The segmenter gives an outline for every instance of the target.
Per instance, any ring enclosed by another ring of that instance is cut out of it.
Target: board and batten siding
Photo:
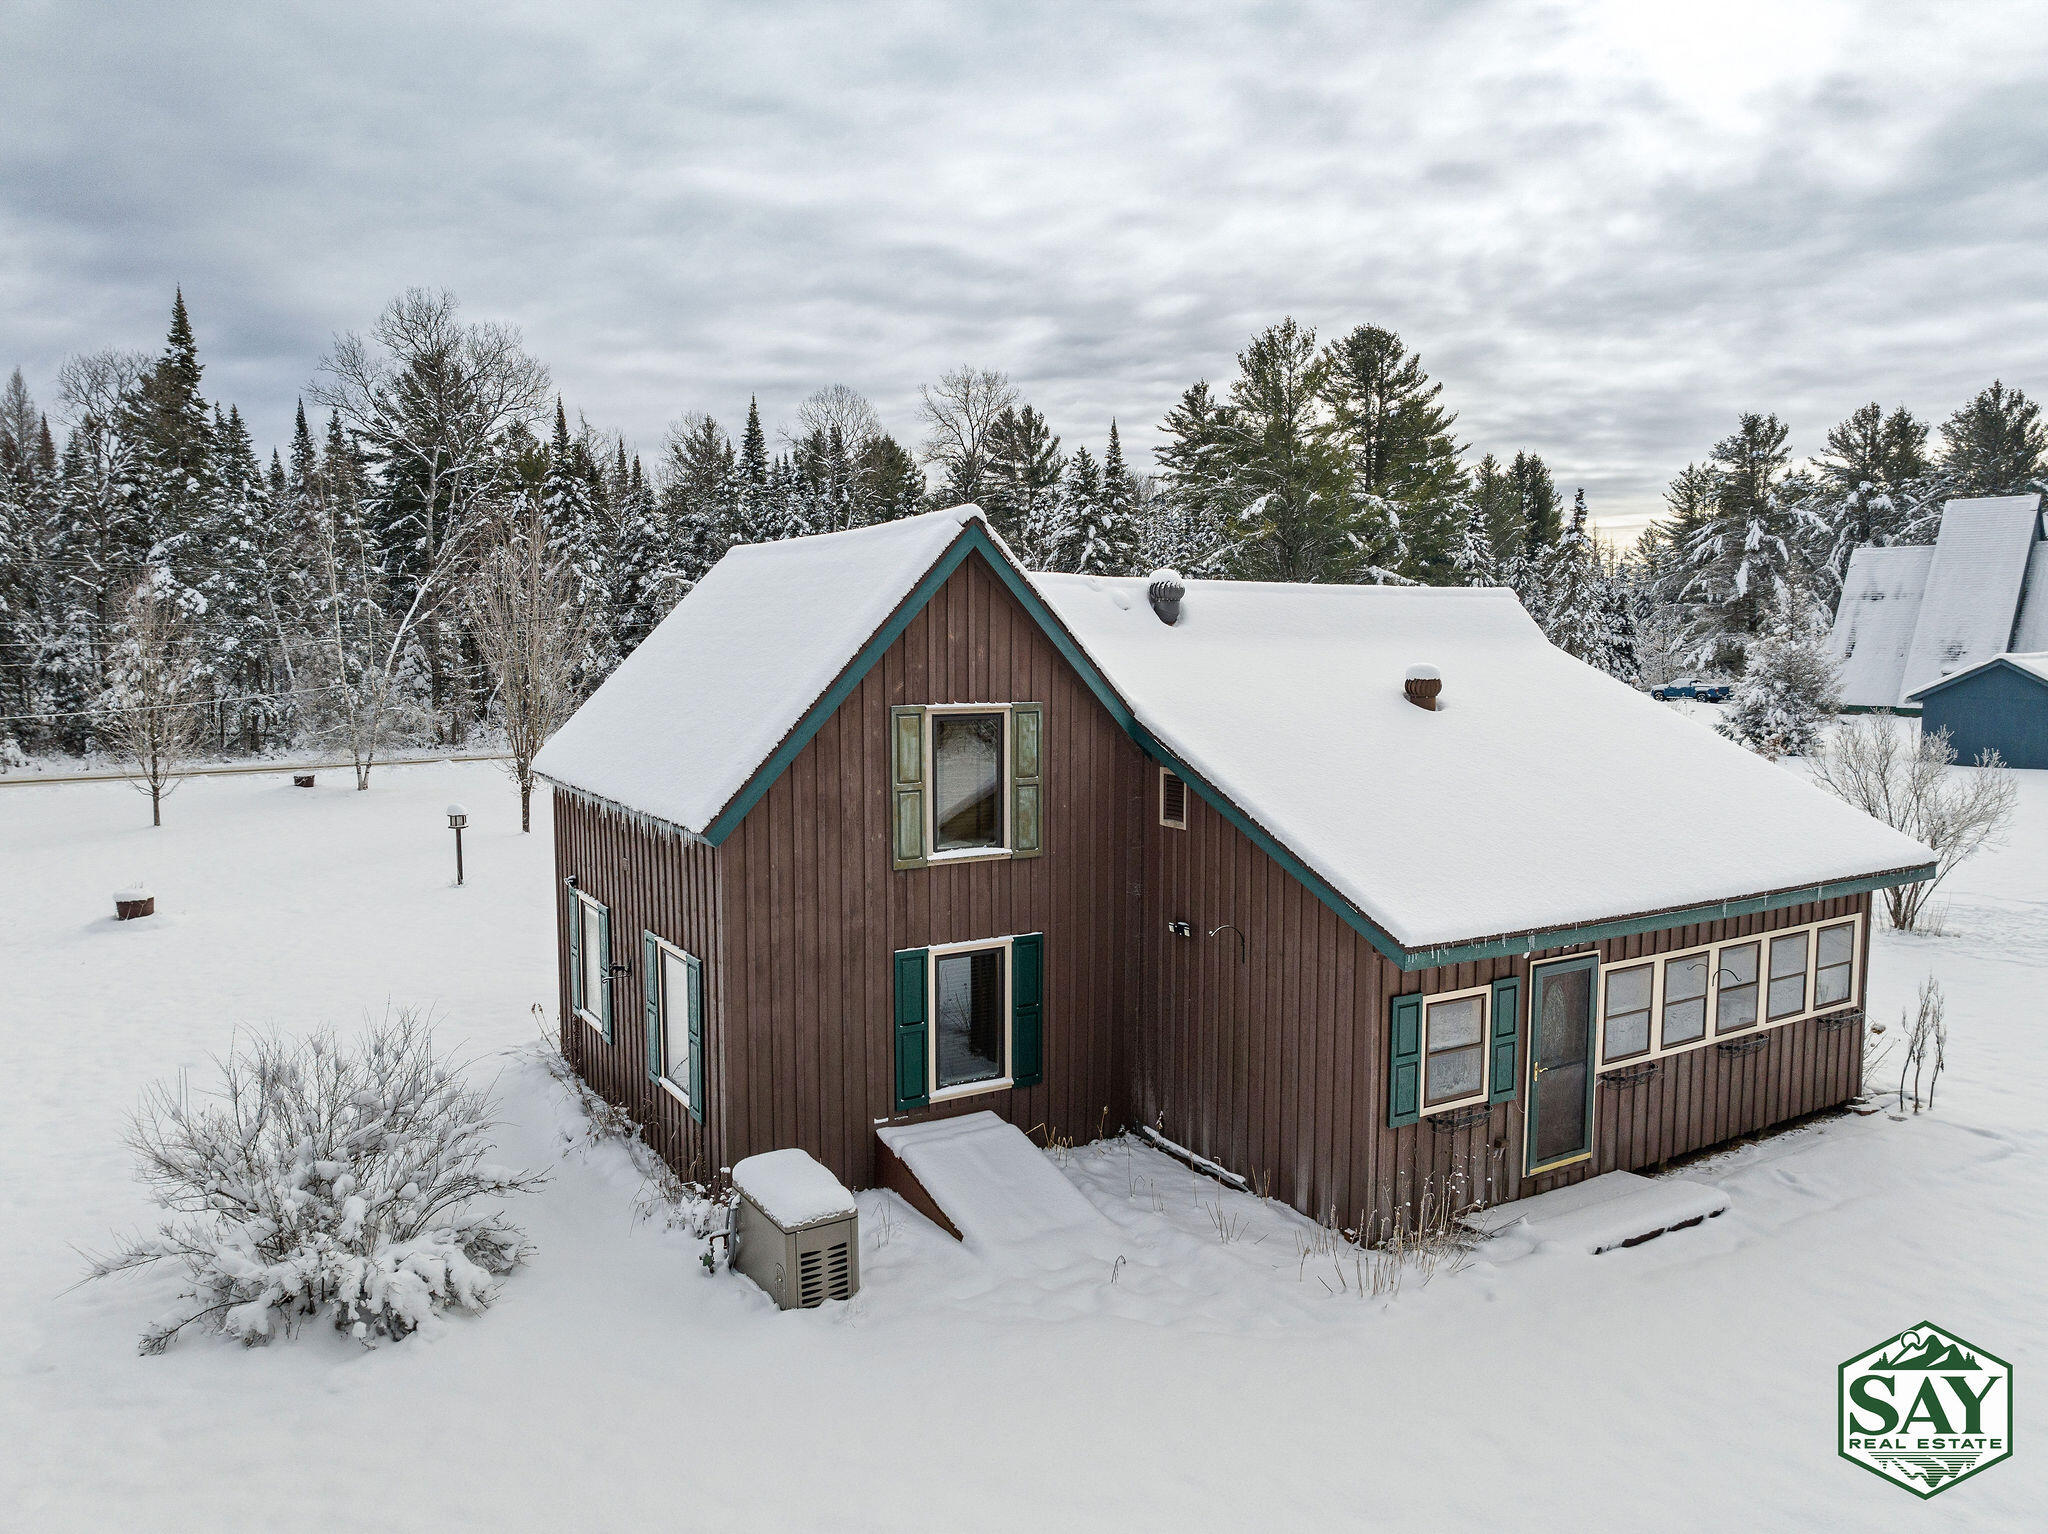
[[[1191,793],[1186,831],[1147,822],[1142,1008],[1133,1061],[1132,1115],[1303,1212],[1376,1235],[1425,1194],[1498,1203],[1609,1171],[1644,1167],[1840,1103],[1861,1090],[1862,1025],[1828,1030],[1812,1019],[1768,1030],[1770,1045],[1749,1055],[1723,1054],[1712,1045],[1665,1058],[1655,1076],[1631,1086],[1603,1080],[1596,1088],[1592,1158],[1533,1180],[1522,1177],[1531,964],[1595,951],[1608,963],[1824,920],[1861,914],[1855,1005],[1861,1006],[1870,901],[1865,895],[1545,952],[1403,973],[1213,808]],[[1396,1129],[1386,1125],[1387,1026],[1391,997],[1464,991],[1506,976],[1521,976],[1517,1097],[1472,1126],[1446,1132],[1427,1119]],[[1168,921],[1188,921],[1193,938],[1171,936]]]
[[[719,1167],[731,1165],[720,1092],[714,1089],[728,1071],[720,941],[722,901],[720,852],[698,839],[557,787],[553,807],[558,928],[560,1035],[563,1053],[596,1092],[629,1112],[644,1128],[645,1139],[685,1178],[708,1182]],[[640,935],[647,930],[700,959],[703,969],[705,1117],[700,1126],[680,1101],[648,1076],[644,1017],[645,975]],[[606,906],[610,914],[613,962],[625,968],[612,980],[613,1040],[611,1044],[574,1013],[569,987],[568,942],[576,901],[564,882],[573,875],[582,891]]]
[[[1083,1141],[1126,1123],[1128,1042],[1134,1032],[1140,840],[1132,836],[1150,780],[1143,756],[978,555],[963,562],[716,850],[557,791],[558,869],[614,908],[614,929],[636,944],[642,924],[704,958],[707,1120],[701,1136],[672,1098],[646,1079],[637,977],[618,979],[613,1046],[572,1017],[563,1032],[573,1060],[604,1096],[658,1127],[649,1137],[679,1170],[727,1167],[750,1153],[800,1146],[854,1188],[874,1184],[875,1126],[988,1110],[1037,1135]],[[1044,708],[1043,854],[892,869],[889,710],[898,704],[1039,702]],[[1044,934],[1043,1075],[1039,1085],[951,1099],[903,1116],[894,1112],[893,954],[900,950],[1030,933]]]

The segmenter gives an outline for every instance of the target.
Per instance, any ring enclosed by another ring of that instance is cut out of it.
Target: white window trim
[[[1597,1071],[1623,1069],[1657,1059],[1694,1051],[1719,1042],[1743,1039],[1853,1007],[1862,978],[1865,917],[1858,914],[1770,929],[1695,947],[1639,956],[1600,966]],[[1607,1053],[1606,977],[1610,972],[1635,968],[1645,963],[1652,965],[1651,1048],[1610,1060]],[[1662,1039],[1667,961],[1706,955],[1709,966],[1706,1028],[1700,1039],[1666,1047]],[[1720,1031],[1718,1014],[1723,950],[1758,944],[1757,1021],[1726,1032]],[[1775,1019],[1768,1018],[1769,942],[1803,932],[1808,933],[1805,1006],[1800,1012]],[[1849,988],[1844,1000],[1816,1006],[1820,931],[1846,925],[1852,928]]]
[[[1455,991],[1425,994],[1422,998],[1420,1077],[1418,1085],[1419,1117],[1427,1117],[1468,1107],[1488,1101],[1492,1058],[1491,1009],[1492,987],[1490,983]],[[1476,996],[1480,1001],[1480,1035],[1481,1067],[1477,1092],[1465,1097],[1434,1104],[1428,1102],[1428,1070],[1430,1055],[1429,1020],[1432,1006],[1463,999]]]
[[[658,988],[659,1003],[657,1010],[663,1032],[663,1074],[657,1079],[660,1086],[687,1108],[692,1104],[687,1089],[673,1081],[670,1075],[668,997],[665,981],[665,972],[658,967],[656,976],[650,978]],[[656,935],[655,942],[660,952],[684,961],[696,960],[694,955]],[[688,1023],[685,1017],[684,1026],[685,1049],[688,1047]]]
[[[1189,820],[1188,816],[1190,792],[1186,780],[1171,768],[1162,764],[1159,768],[1158,787],[1158,817],[1160,826],[1181,830],[1188,830]],[[1177,779],[1182,783],[1182,816],[1177,820],[1169,818],[1166,811],[1166,784],[1169,777]]]
[[[578,922],[577,939],[579,958],[579,978],[583,983],[573,1001],[574,1014],[602,1037],[604,1031],[602,1017],[587,1010],[584,1005],[592,959],[584,942],[583,911],[586,907],[599,913],[600,917],[608,920],[609,908],[582,890],[577,888],[574,892],[578,905],[576,916]],[[609,985],[611,977],[605,976],[602,983]]]
[[[967,941],[929,947],[926,954],[929,1021],[927,1025],[927,1098],[930,1103],[955,1100],[1014,1088],[1013,1038],[1014,1010],[1013,1000],[1014,972],[1013,935],[997,938]],[[937,1084],[939,1039],[937,963],[941,957],[979,951],[1000,951],[1003,956],[1002,1035],[1003,1073],[1001,1077],[942,1089]]]
[[[968,862],[1009,858],[1014,855],[1011,793],[1014,726],[1011,704],[996,703],[926,704],[922,746],[925,796],[926,863]],[[1003,843],[1000,847],[938,850],[938,786],[935,773],[936,719],[944,714],[1001,714],[1002,747],[997,786]]]

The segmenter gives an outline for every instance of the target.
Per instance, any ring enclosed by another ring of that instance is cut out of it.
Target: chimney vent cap
[[[1153,573],[1148,590],[1148,598],[1155,613],[1163,623],[1171,626],[1177,623],[1185,593],[1185,586],[1177,571],[1163,567]]]

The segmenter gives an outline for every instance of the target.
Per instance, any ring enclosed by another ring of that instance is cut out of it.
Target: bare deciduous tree
[[[366,791],[376,756],[404,720],[419,720],[419,707],[405,669],[407,629],[385,610],[368,540],[345,505],[327,501],[316,510],[311,563],[317,590],[312,603],[318,620],[309,633],[297,675],[309,684],[301,711],[308,735],[350,753],[357,791]]]
[[[467,608],[470,627],[492,682],[498,714],[506,736],[511,771],[520,791],[521,832],[529,831],[533,759],[549,736],[565,722],[576,706],[581,660],[587,647],[589,618],[575,600],[576,584],[564,560],[550,554],[540,498],[522,495],[496,543],[483,558],[470,589]]]
[[[813,393],[798,407],[797,416],[800,430],[794,434],[784,433],[792,444],[815,433],[827,436],[837,427],[848,455],[853,456],[884,433],[879,415],[867,398],[848,385],[837,383]]]
[[[1939,1077],[1944,1068],[1948,1031],[1945,1014],[1945,998],[1937,980],[1931,974],[1919,987],[1917,1013],[1901,1012],[1901,1031],[1906,1047],[1897,1099],[1901,1113],[1905,1111],[1910,1093],[1912,1112],[1932,1111]],[[1926,1093],[1924,1103],[1921,1094],[1923,1072],[1926,1076]]]
[[[1885,890],[1888,914],[1894,928],[1913,930],[1930,896],[1952,870],[1984,848],[2001,843],[2017,799],[2017,786],[1996,751],[1982,751],[1972,769],[1951,771],[1957,758],[1946,729],[1926,734],[1889,713],[1879,713],[1839,727],[1811,757],[1814,780],[1843,801],[1921,842],[1936,854],[1936,873],[1931,880]]]
[[[501,491],[506,444],[515,429],[539,419],[551,399],[549,370],[526,352],[516,327],[459,321],[455,295],[412,288],[388,304],[367,338],[352,332],[338,335],[309,394],[316,403],[335,411],[376,468],[387,499],[383,520],[391,535],[388,553],[405,582],[397,617],[397,649],[404,650],[417,632],[426,655],[432,706],[438,716],[445,682],[440,620],[479,534],[483,508]]]
[[[123,398],[150,368],[152,360],[148,354],[137,351],[109,349],[73,355],[61,366],[58,377],[58,394],[65,423],[75,428],[91,418],[102,423],[112,422]]]
[[[937,385],[922,386],[920,412],[927,430],[921,453],[924,461],[944,466],[950,493],[972,499],[981,494],[992,454],[994,427],[1003,411],[1014,406],[1019,393],[1002,372],[962,366],[945,373]]]
[[[109,669],[105,734],[119,756],[135,769],[138,788],[151,798],[153,825],[161,827],[161,803],[176,788],[206,735],[192,626],[163,568],[150,567],[127,598]]]

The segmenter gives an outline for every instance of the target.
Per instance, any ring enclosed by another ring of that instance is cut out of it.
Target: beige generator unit
[[[852,1195],[833,1175],[801,1149],[790,1148],[744,1158],[731,1170],[737,1198],[731,1265],[763,1288],[783,1310],[815,1307],[828,1300],[848,1300],[859,1290],[858,1211]]]

